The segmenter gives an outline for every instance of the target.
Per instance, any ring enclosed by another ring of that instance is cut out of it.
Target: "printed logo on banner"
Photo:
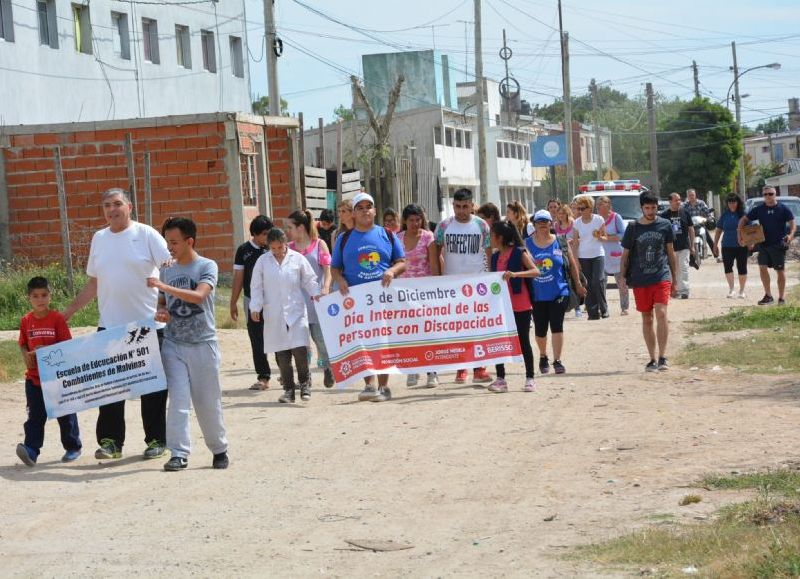
[[[486,295],[487,291],[487,287],[484,283],[481,283],[477,284],[476,289],[477,293],[482,296]]]
[[[65,361],[63,358],[63,353],[61,349],[57,349],[52,351],[47,355],[43,357],[43,361],[45,362],[48,367],[57,367],[65,363]]]
[[[482,345],[479,344],[475,344],[473,349],[473,353],[475,358],[482,358],[486,356],[486,353]]]
[[[339,306],[336,304],[332,304],[328,307],[327,311],[329,315],[333,317],[337,316],[340,310]]]
[[[432,361],[434,358],[434,353],[431,351],[426,351],[425,355],[425,359],[428,361]]]
[[[380,257],[379,252],[373,251],[371,252],[366,252],[358,254],[358,262],[360,267],[365,270],[370,271],[376,268],[380,261]]]
[[[499,295],[501,292],[501,285],[497,282],[495,282],[491,284],[491,290],[494,295]]]
[[[351,310],[355,305],[355,300],[351,297],[347,297],[343,302],[343,306],[345,310]]]
[[[471,286],[467,284],[461,287],[462,291],[462,292],[465,297],[471,297],[473,293],[473,290]]]
[[[348,376],[352,371],[352,369],[351,365],[349,361],[347,361],[343,363],[341,367],[341,371],[344,376]]]

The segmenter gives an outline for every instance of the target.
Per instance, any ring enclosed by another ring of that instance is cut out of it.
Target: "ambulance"
[[[601,181],[592,181],[579,187],[580,195],[587,195],[593,198],[596,207],[598,198],[605,196],[611,200],[613,211],[617,213],[627,221],[637,220],[642,214],[639,201],[639,195],[648,189],[640,183],[639,179],[629,179],[627,180]]]

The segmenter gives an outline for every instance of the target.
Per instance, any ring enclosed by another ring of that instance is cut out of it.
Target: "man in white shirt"
[[[87,267],[88,283],[63,314],[67,320],[96,297],[100,314],[98,331],[143,319],[155,319],[158,290],[147,286],[147,278],[159,276],[159,267],[170,262],[171,257],[165,240],[154,228],[131,219],[132,204],[126,190],[113,188],[102,194],[102,208],[108,226],[93,235]],[[149,459],[161,457],[166,452],[166,411],[167,389],[141,396],[141,411],[147,447],[143,457]],[[121,458],[125,437],[124,400],[100,406],[96,430],[99,447],[95,453],[97,459]],[[159,324],[158,334],[161,341],[163,324]]]
[[[485,272],[492,256],[490,230],[485,221],[472,213],[473,207],[472,192],[463,187],[455,192],[453,198],[454,216],[446,219],[437,226],[435,233],[435,240],[439,253],[439,258],[443,265],[443,274],[468,276]],[[484,367],[476,367],[473,372],[473,383],[487,383],[493,380]],[[465,368],[457,371],[455,383],[466,383],[468,372]]]

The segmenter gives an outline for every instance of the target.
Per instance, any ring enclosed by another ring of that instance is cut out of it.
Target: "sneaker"
[[[253,384],[249,387],[250,390],[261,391],[269,389],[269,378],[265,378],[263,379],[259,379]]]
[[[601,318],[604,319],[608,319],[610,316],[611,315],[607,312],[603,312],[601,315]]]
[[[774,301],[773,297],[765,294],[763,298],[759,301],[758,300],[758,305],[765,305],[772,304]]]
[[[508,391],[508,388],[506,380],[502,378],[496,378],[488,388],[489,391],[497,393],[504,393]]]
[[[539,361],[539,365],[540,373],[545,374],[549,373],[550,369],[549,360],[547,356],[540,356]]]
[[[473,383],[488,383],[493,381],[491,377],[485,368],[476,368],[473,372]]]
[[[746,294],[744,291],[740,291],[737,296],[739,300],[740,299],[746,299]]]
[[[525,392],[532,392],[536,391],[534,380],[534,378],[527,378],[524,385],[523,390]]]
[[[455,381],[455,383],[460,384],[462,384],[466,382],[468,375],[468,374],[467,370],[458,370],[456,374]]]
[[[370,401],[374,398],[378,396],[378,393],[374,386],[366,386],[364,390],[358,395],[358,401]]]
[[[392,397],[390,389],[387,387],[383,387],[378,389],[378,394],[371,399],[372,402],[383,402],[391,400]]]
[[[620,313],[621,316],[625,316],[629,315],[629,313],[627,309],[622,309]]]
[[[226,451],[213,456],[212,467],[214,469],[227,469],[230,462]]]
[[[279,403],[294,403],[296,399],[295,398],[295,392],[294,388],[290,389],[286,389],[282,395],[278,398]]]
[[[666,357],[659,357],[657,364],[657,369],[660,371],[665,371],[669,369],[668,363]]]
[[[181,457],[173,456],[165,463],[163,467],[165,471],[177,471],[182,470],[187,468],[188,464],[188,459]]]
[[[75,450],[67,450],[60,460],[63,462],[72,462],[78,459],[81,455],[81,449]]]
[[[786,304],[785,299],[783,298],[779,298],[777,304],[779,306],[785,306]]]
[[[439,386],[438,377],[436,373],[429,373],[427,376],[427,381],[425,385],[426,388],[435,388]]]
[[[417,386],[419,381],[419,374],[409,374],[407,377],[407,381],[406,383],[407,387],[412,388]]]
[[[308,383],[304,384],[301,384],[300,389],[300,397],[302,401],[309,401],[311,398],[311,385]]]
[[[324,368],[324,378],[323,383],[325,388],[332,388],[335,384],[335,380],[331,368]]]
[[[680,299],[685,300],[685,299],[689,299],[689,294],[681,294],[680,297]]]
[[[152,440],[148,445],[146,449],[143,454],[144,459],[152,459],[161,457],[165,454],[166,450],[166,446],[161,444],[158,440]]]
[[[575,317],[577,318],[581,318],[583,317],[583,313],[582,311],[579,307],[575,309]]]
[[[564,366],[560,360],[556,360],[553,362],[553,366],[555,374],[564,374],[566,370]]]
[[[645,371],[648,372],[654,372],[658,371],[658,365],[656,361],[655,360],[651,360],[645,367]]]
[[[737,293],[734,289],[730,289],[730,290],[727,295],[728,300],[729,299],[733,299],[737,297]]]
[[[21,461],[28,466],[31,467],[35,466],[36,462],[36,458],[34,457],[32,452],[25,444],[19,443],[16,448],[16,454]]]
[[[116,444],[114,440],[109,438],[105,438],[100,440],[100,447],[95,452],[95,458],[100,459],[113,459],[122,458],[121,449]]]

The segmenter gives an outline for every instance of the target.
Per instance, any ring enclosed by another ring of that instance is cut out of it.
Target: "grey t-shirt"
[[[212,290],[201,304],[193,304],[177,298],[169,294],[162,294],[166,297],[167,308],[171,317],[165,328],[165,338],[178,342],[189,343],[200,343],[216,340],[214,301],[215,292],[218,276],[218,267],[215,261],[199,256],[189,264],[184,265],[176,263],[170,267],[161,269],[160,278],[164,283],[177,288],[195,290],[200,283],[205,283],[211,286]]]
[[[662,217],[657,217],[655,221],[651,224],[644,225],[637,220],[629,225],[626,230],[621,245],[630,252],[630,260],[628,268],[628,285],[633,288],[650,286],[665,281],[671,281],[671,274],[666,244],[674,242],[674,235],[671,223]]]

